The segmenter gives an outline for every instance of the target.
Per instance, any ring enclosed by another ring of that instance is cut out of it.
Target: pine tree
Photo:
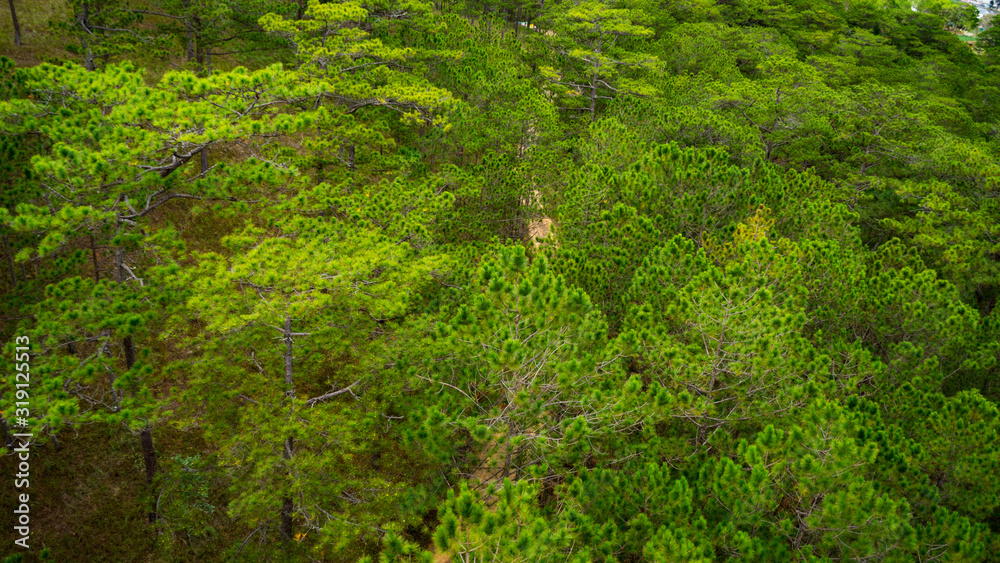
[[[636,73],[626,71],[631,67],[650,70],[656,61],[655,57],[644,53],[630,52],[626,45],[629,38],[650,37],[653,33],[652,29],[643,25],[649,17],[640,5],[630,4],[623,6],[591,0],[551,4],[537,24],[546,31],[545,42],[550,43],[563,61],[562,68],[547,66],[541,68],[542,74],[553,83],[553,90],[563,97],[565,105],[562,109],[588,112],[592,121],[597,119],[598,100],[609,100],[621,94],[647,94],[652,91],[650,87],[634,77]]]
[[[362,460],[371,459],[372,468],[390,446],[379,442],[381,374],[386,368],[390,330],[408,311],[422,284],[434,283],[430,273],[439,268],[442,258],[421,250],[420,233],[427,233],[425,222],[451,200],[421,185],[405,193],[399,181],[380,193],[343,193],[328,184],[304,190],[275,209],[268,229],[250,226],[226,239],[228,253],[200,255],[198,268],[187,273],[180,283],[191,286],[184,314],[175,317],[176,330],[185,332],[189,314],[205,324],[198,338],[189,341],[194,357],[173,367],[189,383],[181,395],[218,449],[234,480],[230,514],[262,530],[276,522],[278,531],[287,540],[313,531],[319,535],[317,548],[353,549],[358,527],[371,531],[386,519],[407,517],[396,512],[402,486],[367,468]],[[425,197],[424,208],[399,213],[418,198]],[[257,485],[247,489],[247,479]]]
[[[603,350],[607,327],[583,291],[567,286],[562,278],[552,274],[542,258],[530,264],[524,247],[500,248],[496,260],[484,263],[472,279],[475,288],[471,302],[462,303],[450,321],[433,326],[424,366],[411,365],[415,376],[425,381],[425,391],[443,397],[421,407],[422,426],[413,437],[431,455],[443,461],[456,459],[456,439],[463,436],[477,446],[478,455],[455,468],[465,476],[475,473],[483,482],[555,477],[546,471],[555,471],[561,462],[576,463],[595,454],[588,443],[597,436],[610,435],[633,421],[614,417],[615,383],[622,377],[615,363],[617,353]]]

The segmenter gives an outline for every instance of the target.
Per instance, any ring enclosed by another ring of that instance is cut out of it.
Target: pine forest
[[[0,14],[0,562],[141,562],[594,563],[743,562],[1000,562],[1000,23],[998,2],[941,0],[7,0]]]

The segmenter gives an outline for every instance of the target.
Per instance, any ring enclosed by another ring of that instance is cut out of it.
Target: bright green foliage
[[[738,552],[764,543],[768,537],[783,537],[794,554],[853,560],[869,557],[885,557],[914,546],[906,501],[897,501],[878,491],[875,484],[865,478],[866,467],[874,463],[878,450],[873,444],[857,440],[858,418],[837,405],[821,399],[814,402],[796,416],[799,421],[783,430],[769,426],[758,434],[754,443],[740,441],[738,464],[725,457],[701,475],[719,506],[732,514],[718,537],[731,545],[728,549]]]
[[[473,27],[460,20],[445,19],[449,33],[442,38],[439,33],[428,37],[428,44],[446,52],[461,51],[461,57],[445,58],[431,70],[430,76],[463,101],[453,108],[451,120],[453,127],[445,141],[458,147],[464,163],[486,152],[529,158],[532,152],[544,151],[547,144],[555,141],[560,131],[556,109],[544,93],[539,91],[526,75],[531,71],[521,58],[522,47],[513,36],[502,36],[481,26]]]
[[[995,221],[998,211],[995,199],[982,199],[957,193],[949,185],[942,182],[933,181],[925,184],[906,184],[897,191],[901,199],[917,209],[912,217],[890,218],[885,220],[885,225],[912,238],[912,244],[924,251],[930,262],[939,267],[942,275],[953,280],[963,280],[967,291],[976,287],[995,286],[1000,270],[992,257],[1000,251],[997,241],[997,225]]]
[[[584,241],[578,246],[558,250],[553,260],[553,268],[565,276],[570,283],[583,289],[596,300],[598,305],[606,314],[613,329],[619,329],[624,315],[623,293],[631,283],[632,277],[642,260],[659,242],[659,233],[647,217],[639,216],[635,209],[619,203],[612,210],[601,213],[600,219],[586,226]]]
[[[984,560],[987,555],[987,539],[990,533],[986,526],[979,524],[974,524],[968,519],[942,508],[936,508],[932,522],[917,528],[918,553],[921,558],[937,557],[946,560],[965,561]]]
[[[541,67],[542,75],[552,81],[554,92],[560,96],[566,109],[589,112],[592,120],[597,118],[598,100],[609,100],[621,94],[650,94],[653,90],[639,79],[634,72],[623,72],[631,68],[652,69],[656,58],[643,53],[629,52],[617,43],[627,43],[626,38],[650,37],[654,30],[643,25],[648,16],[639,3],[620,5],[608,2],[589,0],[570,0],[565,3],[553,4],[538,22],[562,61],[561,68]]]
[[[977,26],[979,19],[979,14],[977,9],[973,5],[939,0],[921,0],[915,3],[916,8],[923,12],[933,14],[941,17],[946,21],[948,26],[963,29],[973,29]]]
[[[865,334],[862,338],[877,353],[883,356],[890,365],[888,384],[893,385],[900,383],[898,377],[908,381],[917,373],[923,372],[928,378],[924,381],[933,389],[942,382],[940,378],[949,376],[967,360],[976,357],[976,350],[969,348],[966,338],[976,333],[978,316],[969,306],[961,302],[955,288],[945,280],[938,279],[934,271],[906,264],[903,246],[897,240],[883,246],[873,257],[874,261],[870,266],[866,292],[866,313],[861,327]]]
[[[22,72],[27,97],[3,102],[4,128],[16,132],[38,134],[52,143],[50,151],[32,157],[33,176],[47,186],[48,198],[22,201],[6,222],[13,231],[34,235],[35,244],[20,249],[17,260],[53,257],[58,264],[60,254],[68,253],[84,264],[82,251],[69,252],[84,239],[90,248],[90,275],[95,281],[112,277],[119,285],[113,294],[93,299],[94,308],[83,317],[82,327],[73,316],[61,318],[67,310],[79,315],[64,302],[46,300],[36,307],[36,327],[57,339],[45,349],[69,343],[84,343],[99,343],[103,363],[114,361],[108,338],[119,338],[126,370],[84,360],[80,366],[54,365],[54,374],[70,369],[69,379],[81,378],[84,389],[93,386],[98,372],[109,370],[111,384],[124,372],[149,375],[152,366],[136,361],[131,325],[115,326],[117,315],[130,311],[128,322],[153,313],[147,301],[132,301],[123,290],[127,279],[136,289],[144,287],[150,259],[137,259],[137,253],[162,254],[175,245],[167,229],[151,235],[143,229],[151,213],[173,199],[231,200],[280,177],[270,164],[256,161],[218,181],[222,167],[203,168],[197,175],[184,167],[209,147],[288,130],[308,122],[308,116],[259,121],[259,95],[266,90],[278,96],[289,95],[294,87],[282,82],[279,66],[251,73],[241,70],[211,79],[199,79],[187,73],[167,73],[160,88],[148,88],[128,62],[98,72],[87,72],[79,66],[42,66]],[[149,394],[131,394],[129,400],[146,403],[125,409],[138,409],[139,415],[123,415],[131,421],[147,420],[153,406]],[[118,412],[123,398],[106,386],[100,394],[112,393],[112,402],[81,394],[87,404],[103,404]],[[110,250],[112,264],[101,269],[97,246]],[[77,300],[91,292],[90,288],[77,285],[72,288]],[[153,300],[174,298],[152,289]],[[93,290],[102,294],[111,291],[98,282]],[[40,323],[49,315],[58,315],[48,325]],[[149,478],[156,467],[147,463]]]
[[[585,473],[570,483],[567,489],[570,501],[563,518],[572,524],[580,545],[593,545],[597,553],[605,557],[615,554],[621,559],[643,555],[651,561],[711,561],[713,549],[708,534],[708,524],[697,506],[692,489],[683,477],[676,479],[668,465],[630,463],[619,470],[597,469]]]
[[[491,485],[487,491],[490,496],[496,496],[495,506],[488,508],[464,483],[457,495],[451,490],[442,506],[442,523],[434,533],[434,544],[439,550],[447,551],[464,560],[470,557],[474,560],[488,559],[494,561],[514,562],[527,561],[560,561],[583,562],[591,560],[586,550],[572,550],[568,557],[566,551],[573,547],[572,535],[565,524],[554,526],[542,516],[535,501],[537,487],[522,481],[515,483],[506,478],[498,491]]]
[[[43,231],[46,235],[34,250],[43,256],[53,251],[82,229],[104,238],[127,232],[154,209],[175,198],[223,201],[250,194],[255,184],[281,183],[280,173],[266,161],[268,144],[257,140],[306,126],[312,119],[307,115],[265,115],[305,93],[276,67],[250,72],[241,69],[202,80],[189,73],[168,73],[156,89],[145,86],[139,73],[126,63],[95,74],[74,66],[60,67],[45,65],[26,71],[25,86],[33,93],[30,100],[9,101],[1,108],[10,131],[37,131],[54,142],[50,153],[33,157],[34,173],[58,194],[58,213],[50,214],[51,209],[26,204],[10,224],[19,231]],[[246,163],[245,169],[217,182],[223,167],[209,167],[196,174],[187,170],[205,149],[246,144],[257,157]],[[243,174],[249,182],[235,181]]]
[[[781,419],[803,403],[809,391],[806,384],[822,370],[827,359],[818,355],[800,335],[805,318],[801,310],[802,291],[796,280],[800,274],[794,259],[766,239],[766,228],[758,214],[748,225],[740,225],[734,243],[706,252],[679,237],[653,252],[637,273],[628,297],[632,307],[625,328],[636,333],[640,343],[640,364],[645,375],[665,390],[656,397],[669,415],[685,422],[696,445],[706,445],[716,432],[728,433],[757,428],[753,421]]]
[[[995,474],[1000,463],[1000,451],[998,447],[1000,416],[995,405],[984,399],[976,392],[962,392],[950,398],[939,393],[921,392],[911,384],[904,384],[892,394],[885,417],[901,427],[910,438],[920,445],[920,452],[910,460],[930,479],[931,484],[938,489],[940,503],[951,510],[963,515],[974,516],[990,512],[1000,504],[1000,487],[986,476]]]
[[[201,255],[199,267],[188,274],[191,291],[186,307],[204,325],[197,340],[189,341],[194,358],[175,367],[178,374],[191,373],[187,388],[179,391],[217,445],[222,463],[228,466],[235,493],[229,512],[243,521],[262,522],[275,519],[282,499],[291,499],[294,522],[319,536],[317,547],[346,548],[358,526],[371,527],[394,517],[401,493],[399,468],[387,464],[385,475],[362,471],[363,460],[379,458],[387,445],[380,443],[376,401],[357,398],[369,392],[378,397],[378,379],[372,379],[383,367],[392,320],[403,315],[441,260],[420,254],[423,218],[434,212],[434,192],[411,191],[428,199],[425,208],[411,214],[392,207],[394,191],[406,188],[401,181],[373,194],[341,194],[324,184],[286,202],[282,211],[294,213],[274,223],[281,236],[268,236],[269,231],[251,226],[225,240],[233,255]],[[318,207],[335,210],[326,218],[311,218],[294,214]]]
[[[452,192],[455,196],[455,207],[441,226],[440,239],[467,243],[496,236],[504,240],[521,240],[527,237],[528,222],[539,215],[538,195],[531,182],[531,164],[522,162],[511,156],[487,153],[479,164],[461,170],[454,168],[445,171],[441,180],[452,185]]]
[[[517,479],[592,455],[591,437],[612,434],[629,421],[613,417],[614,389],[621,376],[603,350],[607,327],[583,291],[567,286],[563,279],[552,274],[543,259],[530,264],[523,247],[502,248],[496,261],[486,262],[476,274],[471,298],[449,322],[434,326],[431,339],[448,350],[443,358],[429,360],[417,373],[433,393],[440,393],[441,403],[422,408],[423,425],[416,437],[433,456],[450,456],[456,437],[464,433],[480,444],[483,480],[496,481],[509,477]]]
[[[765,160],[789,162],[804,167],[810,166],[808,159],[819,136],[829,132],[830,124],[819,109],[829,104],[832,96],[820,82],[820,77],[814,68],[789,58],[773,57],[760,64],[759,70],[767,79],[745,80],[730,84],[716,84],[713,88],[716,107],[725,114],[729,114],[756,133]]]
[[[61,559],[180,561],[775,561],[990,561],[1000,551],[999,270],[1000,87],[995,26],[969,42],[955,30],[975,27],[974,7],[956,2],[752,0],[650,2],[646,0],[224,0],[74,1],[17,3],[27,22],[24,45],[13,52],[23,69],[0,57],[0,384],[0,452],[9,457],[15,431],[32,430],[31,516],[63,523],[43,540]],[[16,410],[27,392],[14,387],[16,335],[31,336],[30,415]],[[51,18],[58,39],[34,23]]]
[[[365,32],[356,24],[367,19],[371,13],[359,2],[330,3],[322,4],[317,0],[310,0],[303,20],[287,21],[272,13],[261,18],[260,23],[265,30],[284,35],[295,44],[297,56],[303,64],[298,71],[309,81],[320,89],[323,95],[348,104],[350,113],[364,106],[384,107],[399,112],[404,120],[413,122],[422,121],[436,125],[444,125],[444,118],[432,115],[434,111],[452,104],[450,92],[432,86],[415,75],[392,70],[394,66],[402,64],[419,55],[415,49],[389,46]],[[407,8],[419,14],[427,11],[429,6],[413,1]]]
[[[65,424],[105,420],[118,421],[138,425],[153,414],[147,383],[153,370],[148,360],[150,350],[141,350],[130,370],[123,360],[122,341],[127,337],[143,340],[150,320],[163,313],[146,304],[165,298],[154,289],[132,288],[105,280],[96,283],[91,279],[73,277],[47,287],[47,298],[36,306],[36,322],[30,333],[33,341],[37,343],[35,365],[42,384],[38,398],[45,397],[46,406],[38,409],[38,425],[55,432]]]

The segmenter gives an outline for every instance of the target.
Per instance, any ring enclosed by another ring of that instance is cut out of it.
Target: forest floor
[[[540,239],[550,236],[553,224],[553,220],[548,216],[543,216],[530,222],[528,226],[528,236],[537,248],[541,243]],[[533,194],[537,204],[541,197],[540,192],[536,189]]]
[[[15,46],[13,22],[7,7],[3,8],[5,14],[0,19],[0,54],[14,60],[18,66],[33,66],[49,60],[72,56],[64,47],[71,39],[60,37],[60,32],[53,27],[53,22],[68,20],[71,9],[67,0],[14,0],[21,33],[21,47]]]

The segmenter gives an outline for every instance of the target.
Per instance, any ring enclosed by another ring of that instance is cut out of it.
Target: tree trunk
[[[14,0],[9,0],[9,5],[13,23],[14,33],[14,42],[16,46],[21,46],[21,36],[19,24],[16,14],[16,8],[15,10]]]
[[[98,260],[96,246],[93,235],[89,235],[89,240],[92,253],[92,259],[94,271],[94,275],[95,283],[99,283],[100,279]]]
[[[205,75],[205,53],[206,51],[204,43],[204,39],[201,34],[202,30],[203,32],[201,19],[198,17],[192,17],[192,32],[195,38],[195,61],[201,67],[200,72]]]
[[[286,347],[284,354],[284,375],[286,387],[285,395],[289,400],[290,417],[292,407],[291,401],[294,397],[293,376],[293,344],[290,317],[286,317],[284,325],[284,339]],[[292,523],[293,500],[290,495],[284,497],[281,510],[280,530],[282,537],[286,540],[292,540]],[[293,439],[290,435],[285,441],[283,451],[283,458],[291,461],[293,454]]]
[[[284,354],[284,360],[286,392],[286,396],[290,398],[294,398],[293,377],[293,360],[292,355],[293,347],[291,327],[291,319],[286,317],[284,327],[284,338],[286,346],[286,350]]]
[[[593,122],[596,118],[597,83],[599,71],[599,63],[596,59],[594,63],[594,68],[591,85],[591,92],[590,107],[591,119]],[[603,36],[599,34],[596,53],[598,54],[598,60],[602,50],[602,42]]]
[[[200,155],[201,173],[204,174],[208,169],[208,159],[207,146],[200,151]]]
[[[4,247],[5,254],[7,258],[9,269],[10,276],[13,284],[14,289],[18,287],[18,281],[16,277],[16,271],[14,266],[13,255],[8,242],[7,236],[3,235],[2,239]]]
[[[94,71],[96,68],[94,62],[94,58],[93,53],[86,38],[86,34],[91,34],[89,26],[90,26],[89,17],[89,8],[87,4],[83,4],[80,19],[80,25],[84,28],[85,34],[81,36],[81,43],[83,48],[84,58],[84,65],[87,71]]]
[[[508,421],[508,431],[505,446],[505,451],[503,473],[500,480],[502,481],[506,479],[509,475],[512,462],[513,461],[511,441],[517,431],[515,423],[512,417]]]
[[[295,18],[297,21],[303,19],[307,6],[307,0],[299,0],[297,13]]]
[[[292,540],[292,529],[293,523],[292,519],[293,503],[291,496],[287,496],[283,498],[280,519],[280,532],[283,539],[288,540]],[[292,457],[293,437],[288,437],[285,442],[283,458],[289,461]]]
[[[147,483],[151,483],[158,468],[157,457],[151,434],[151,428],[148,426],[140,432],[140,440],[142,448],[142,452],[147,479]],[[150,520],[155,522],[156,516],[155,512],[150,514]]]
[[[151,434],[151,427],[147,424],[140,432],[140,445],[146,473],[147,484],[152,484],[157,470],[157,462],[156,453]],[[127,370],[132,370],[136,359],[134,343],[131,336],[126,336],[123,340],[123,346]],[[124,251],[120,248],[115,251],[117,265],[115,274],[117,283],[121,284],[125,282]],[[153,506],[148,515],[150,523],[155,522],[157,518],[155,500]]]
[[[108,374],[108,378],[110,391],[114,400],[113,408],[116,413],[120,410],[120,398],[117,391],[114,387],[116,381],[116,377],[113,371],[109,369]]]
[[[3,438],[5,447],[11,451],[14,447],[14,438],[11,432],[8,424],[6,418],[0,415],[0,430],[2,430]]]
[[[195,37],[194,32],[189,23],[185,20],[184,22],[187,27],[186,38],[186,59],[189,63],[195,59]],[[182,5],[185,10],[189,10],[191,4],[190,0],[183,0]]]

